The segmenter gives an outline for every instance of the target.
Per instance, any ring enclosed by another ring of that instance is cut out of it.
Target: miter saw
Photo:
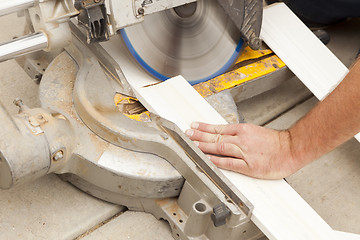
[[[17,58],[29,75],[41,81],[39,95],[42,108],[30,109],[19,98],[14,102],[20,109],[19,114],[10,117],[2,106],[0,112],[0,133],[0,187],[7,189],[16,184],[34,179],[49,173],[56,173],[79,188],[92,195],[107,201],[127,206],[131,210],[148,212],[169,222],[175,239],[258,239],[262,234],[250,220],[252,205],[174,124],[152,113],[147,112],[137,100],[128,81],[128,72],[143,75],[154,79],[154,83],[181,75],[201,91],[219,91],[215,82],[205,83],[230,69],[246,45],[258,50],[262,44],[259,38],[262,14],[262,0],[231,1],[227,0],[70,0],[13,0],[0,2],[0,15],[16,12],[25,16],[29,24],[27,29],[28,35],[0,46],[0,61],[28,54],[25,58]],[[271,62],[271,68],[280,68],[281,62]],[[268,54],[264,51],[254,58],[262,58]],[[237,76],[243,79],[245,74]]]

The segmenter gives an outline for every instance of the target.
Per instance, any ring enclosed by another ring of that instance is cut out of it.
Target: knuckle
[[[254,130],[254,126],[256,125],[250,124],[240,124],[236,127],[238,127],[237,131],[240,133],[244,134],[253,132]]]
[[[218,144],[217,147],[219,149],[217,149],[220,154],[223,155],[226,153],[226,146],[224,142],[222,142]]]
[[[218,143],[222,141],[222,135],[220,134],[216,134],[212,135],[212,142],[214,143]]]
[[[201,133],[203,132],[197,130],[193,130],[193,134],[191,138],[193,140],[198,140],[202,141],[205,137],[204,133]]]
[[[237,124],[236,131],[238,134],[244,134],[242,133],[246,132],[246,124],[239,124],[238,126]]]
[[[234,160],[230,159],[231,160],[227,161],[227,165],[228,169],[236,170],[235,167],[235,165]]]
[[[223,126],[219,125],[215,125],[217,126],[214,126],[214,131],[217,135],[218,134],[222,133],[223,129]]]
[[[202,137],[202,133],[196,130],[193,130],[193,135],[190,137],[193,139],[201,139]]]

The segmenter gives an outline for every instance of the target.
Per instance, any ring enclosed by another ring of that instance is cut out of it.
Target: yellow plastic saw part
[[[276,71],[286,66],[284,62],[269,49],[255,51],[248,47],[246,47],[241,55],[235,63],[233,69],[224,74],[221,75],[205,82],[194,85],[195,90],[197,90],[201,96],[206,97],[232,88],[266,75]],[[127,96],[117,93],[114,98],[115,105],[118,106],[120,111],[126,116],[133,120],[146,122],[151,121],[149,112],[144,107],[143,111],[140,109],[135,107],[139,113],[129,114],[122,110],[123,105],[140,104],[138,100],[135,98]]]
[[[252,50],[249,46],[245,47],[243,51],[235,63],[235,65],[241,62],[248,60],[261,58],[261,57],[273,54],[273,51],[269,49],[257,50],[258,51]]]
[[[120,93],[116,93],[114,97],[114,102],[117,107],[118,107],[120,112],[121,112],[127,117],[133,120],[144,122],[149,122],[151,121],[149,112],[140,104],[139,100],[133,97],[127,96]],[[125,109],[125,106],[129,106],[127,107],[132,108],[134,113],[131,113],[131,110]]]
[[[250,49],[249,47],[246,47],[241,55],[236,62],[233,68],[229,71],[223,74],[208,81],[195,85],[194,87],[204,98],[222,91],[230,89],[243,84],[276,71],[286,66],[286,64],[269,49],[255,51]]]

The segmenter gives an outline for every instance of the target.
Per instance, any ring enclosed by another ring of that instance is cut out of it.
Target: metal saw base
[[[167,220],[173,230],[174,238],[187,239],[191,237],[204,235],[208,239],[217,239],[222,238],[233,239],[256,239],[262,235],[255,225],[244,215],[239,213],[234,215],[224,227],[218,228],[208,221],[212,210],[208,203],[209,199],[203,197],[220,191],[210,184],[200,185],[193,181],[200,176],[196,169],[183,170],[181,174],[166,160],[153,154],[137,152],[135,146],[131,145],[135,138],[136,144],[147,146],[149,152],[156,151],[149,140],[142,141],[152,136],[166,137],[155,128],[145,128],[140,124],[119,113],[113,97],[118,93],[130,91],[123,80],[116,77],[114,73],[121,72],[116,63],[105,55],[101,46],[96,44],[87,46],[78,41],[77,46],[73,45],[67,49],[71,56],[66,51],[54,59],[45,72],[40,85],[40,100],[43,108],[48,108],[60,113],[69,120],[75,134],[77,144],[73,151],[75,156],[67,166],[56,172],[63,178],[89,194],[110,202],[127,206],[130,210],[149,212],[158,218]],[[258,63],[270,71],[261,71],[276,80],[265,84],[259,90],[251,90],[252,94],[274,86],[279,82],[279,78],[275,77],[276,73],[283,74],[287,70],[283,67],[275,67],[273,62],[277,60],[265,51],[256,57],[250,54],[249,58],[238,62],[239,68],[227,73],[232,79],[220,75],[218,83],[224,80],[226,86],[221,90],[214,85],[215,79],[194,88],[209,90],[214,94],[207,95],[208,98],[223,94],[228,96],[235,91],[244,91],[244,86],[249,85],[249,89],[253,89],[256,84],[260,86],[265,80],[260,78],[261,74],[253,75],[244,73],[233,76],[235,72]],[[122,142],[132,150],[128,150],[117,145],[118,141]],[[195,174],[193,177],[182,178],[189,173]],[[235,82],[241,80],[242,84]],[[172,160],[172,165],[177,161]],[[230,79],[233,83],[229,84]]]
[[[256,239],[262,234],[252,222],[247,220],[246,215],[239,213],[230,218],[229,222],[220,228],[214,226],[209,220],[213,211],[204,195],[209,196],[210,192],[200,185],[196,186],[191,182],[194,177],[184,179],[169,162],[160,157],[150,154],[127,150],[114,145],[113,135],[108,121],[112,121],[112,111],[118,111],[114,102],[114,97],[117,92],[121,91],[120,86],[110,78],[106,77],[100,65],[92,58],[84,58],[83,60],[90,64],[86,67],[74,61],[65,51],[53,60],[43,77],[40,87],[40,100],[43,108],[50,108],[60,113],[69,120],[76,135],[77,146],[73,151],[76,158],[71,160],[71,164],[57,172],[65,180],[70,182],[82,190],[94,196],[110,202],[126,206],[130,209],[136,211],[144,211],[152,214],[158,219],[163,219],[169,222],[175,239],[189,239],[190,237],[203,236],[207,239],[218,239],[226,236],[227,239],[239,239],[239,235],[244,239]],[[134,121],[124,116],[115,121],[123,124],[125,128],[116,131],[126,131]],[[140,130],[141,134],[152,134],[152,129]],[[98,116],[96,112],[88,109],[94,109],[105,118],[98,117],[96,121],[90,118]],[[208,183],[209,189],[215,193],[219,191]],[[104,135],[101,124],[109,127]],[[198,174],[195,169],[190,169],[186,172]],[[133,134],[141,141],[141,135]],[[117,118],[122,114],[116,114]]]

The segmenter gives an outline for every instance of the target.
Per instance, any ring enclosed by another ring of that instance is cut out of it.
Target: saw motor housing
[[[27,17],[30,34],[19,39],[3,44],[0,49],[0,62],[29,53],[41,50],[52,51],[66,47],[71,43],[71,31],[69,27],[69,23],[70,19],[77,17],[79,25],[85,29],[88,43],[93,42],[105,41],[117,34],[119,30],[129,26],[143,22],[147,15],[153,14],[161,11],[186,5],[197,1],[193,0],[123,0],[121,1],[113,0],[68,0],[57,1],[51,0],[43,0],[39,1],[31,0],[24,0],[7,2],[5,6],[0,10],[0,16],[14,12],[24,13]],[[247,44],[254,50],[259,49],[261,45],[261,41],[259,38],[262,19],[262,8],[263,4],[261,0],[241,0],[237,1],[221,0],[217,0],[219,4],[237,27],[241,35]]]
[[[76,0],[75,5],[79,11],[79,22],[88,30],[88,42],[106,40],[109,33],[114,34],[119,30],[129,26],[143,22],[145,16],[172,8],[183,6],[197,1],[195,0],[176,0],[171,1],[167,0],[126,0],[118,1],[110,0],[92,1]],[[237,1],[221,0],[217,0],[224,10],[229,16],[236,26],[244,39],[252,49],[256,50],[260,48],[262,42],[259,38],[262,19],[262,0],[241,0]],[[99,31],[105,36],[98,36]]]

